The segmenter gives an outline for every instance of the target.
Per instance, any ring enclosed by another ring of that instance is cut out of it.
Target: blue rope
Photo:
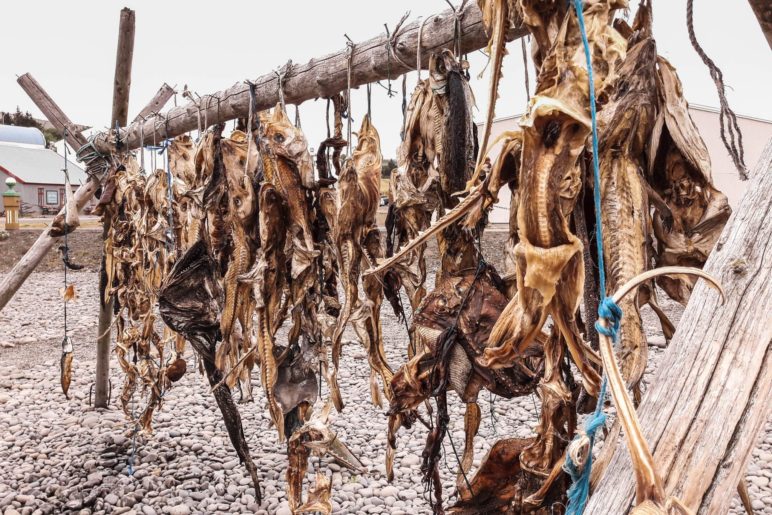
[[[592,133],[595,222],[599,275],[599,285],[601,300],[598,311],[599,317],[606,319],[610,324],[608,328],[602,326],[596,321],[595,326],[596,331],[609,337],[616,343],[622,315],[622,310],[611,298],[606,296],[606,285],[601,214],[600,179],[598,156],[598,141],[595,90],[591,54],[584,21],[582,0],[571,0],[576,13],[587,65]],[[589,486],[592,464],[592,450],[597,430],[605,424],[606,417],[603,411],[607,388],[607,379],[604,372],[595,410],[591,416],[585,421],[584,432],[589,440],[589,447],[586,462],[583,467],[574,463],[568,454],[563,468],[571,476],[572,484],[567,492],[568,500],[567,515],[582,515],[589,496]],[[577,435],[573,441],[580,439],[584,435]]]

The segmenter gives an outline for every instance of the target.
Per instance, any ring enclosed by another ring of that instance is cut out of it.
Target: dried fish
[[[69,400],[68,392],[72,379],[73,346],[70,336],[65,336],[62,342],[62,354],[60,360],[60,383],[65,397]]]
[[[344,294],[344,299],[332,338],[332,368],[330,376],[335,406],[339,412],[344,408],[337,383],[337,374],[341,355],[343,330],[348,322],[352,321],[368,353],[371,370],[371,385],[376,386],[375,374],[382,378],[384,395],[390,399],[390,393],[387,386],[393,374],[385,360],[379,316],[383,292],[379,283],[372,278],[365,286],[366,303],[360,300],[358,283],[362,264],[368,265],[380,256],[380,240],[375,217],[378,206],[380,176],[382,160],[379,134],[366,115],[358,134],[358,142],[350,160],[345,163],[338,180],[338,203],[334,235],[334,240],[338,258],[339,275]],[[380,404],[377,388],[371,388],[373,403]],[[368,246],[368,238],[372,239]]]

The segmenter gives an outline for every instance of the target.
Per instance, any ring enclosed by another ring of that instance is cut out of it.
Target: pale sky
[[[411,20],[447,9],[443,0],[399,0],[377,1],[331,0],[238,1],[196,2],[176,0],[70,0],[4,1],[0,2],[0,110],[9,111],[17,107],[43,117],[16,82],[16,76],[29,71],[75,122],[100,128],[109,124],[119,12],[124,5],[136,10],[136,33],[129,116],[130,120],[165,81],[181,92],[185,84],[200,94],[213,93],[246,79],[253,79],[280,66],[290,59],[297,64],[345,47],[344,32],[357,42],[384,32],[383,23],[393,27],[405,11],[411,10]],[[698,40],[724,73],[730,104],[737,113],[772,120],[770,89],[772,82],[772,53],[746,0],[727,2],[696,0],[694,21]],[[689,44],[685,21],[685,0],[654,0],[654,24],[659,53],[674,63],[684,84],[685,96],[691,103],[718,107],[718,97],[708,71]],[[509,43],[497,109],[497,117],[522,113],[526,102],[520,42]],[[384,157],[393,157],[399,141],[401,95],[388,98],[384,89],[374,84],[372,101],[373,121],[380,132]],[[300,109],[302,126],[313,148],[326,136],[324,100],[305,102]],[[483,120],[487,104],[487,71],[481,80],[477,78],[487,59],[478,51],[470,56],[472,83],[477,102],[476,119]],[[358,123],[367,108],[364,88],[352,93],[353,115]],[[408,95],[416,84],[416,73],[408,75]],[[401,79],[394,81],[393,88],[399,92]]]

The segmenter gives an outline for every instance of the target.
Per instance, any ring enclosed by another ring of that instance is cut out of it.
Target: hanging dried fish
[[[220,306],[218,300],[222,295],[220,286],[214,278],[216,265],[203,242],[199,241],[190,248],[169,272],[159,293],[159,309],[164,322],[174,330],[185,336],[201,358],[210,386],[214,388],[213,394],[222,414],[231,442],[241,461],[245,466],[252,480],[257,501],[261,502],[262,496],[256,467],[250,455],[243,429],[239,412],[227,386],[222,384],[223,374],[215,365],[215,355],[220,326],[219,321]]]
[[[221,371],[228,372],[239,363],[239,356],[252,348],[252,318],[255,308],[255,300],[250,286],[239,282],[238,277],[246,273],[253,264],[257,242],[252,233],[257,213],[257,198],[253,184],[258,162],[257,146],[250,141],[248,136],[240,131],[234,131],[229,138],[221,141],[220,147],[223,171],[227,193],[227,220],[229,224],[230,258],[223,276],[223,288],[225,295],[220,324],[223,343],[217,349],[216,364]],[[254,363],[250,358],[238,365],[240,369],[230,376],[230,387],[238,377],[242,378],[242,390],[247,392],[244,398],[251,398],[249,375]],[[237,320],[241,331],[237,338],[232,334]]]
[[[355,473],[361,473],[365,470],[362,464],[330,428],[330,416],[332,404],[328,402],[321,406],[317,404],[307,422],[295,430],[288,442],[288,448],[289,466],[286,473],[288,488],[287,495],[291,510],[295,513],[309,510],[308,506],[312,506],[314,502],[322,502],[319,506],[323,508],[326,504],[325,499],[329,502],[329,491],[325,494],[329,487],[317,481],[317,487],[314,494],[309,493],[309,500],[303,505],[302,500],[302,482],[308,466],[308,458],[312,455],[322,457],[329,455],[338,462]]]
[[[69,401],[69,397],[68,393],[72,378],[73,346],[71,338],[69,336],[65,336],[62,342],[62,354],[60,360],[60,383],[65,396]]]
[[[62,237],[65,233],[69,234],[80,226],[80,222],[78,208],[74,193],[70,182],[69,175],[65,172],[64,190],[65,188],[64,212],[56,216],[52,222],[49,233],[53,237]]]
[[[653,227],[657,242],[655,262],[659,266],[677,265],[701,267],[706,261],[731,213],[726,196],[715,188],[712,180],[709,155],[705,144],[688,112],[688,105],[683,96],[681,83],[672,65],[663,58],[658,57],[657,82],[659,93],[659,114],[649,144],[649,180],[653,190],[652,196],[657,200]],[[671,298],[683,304],[687,302],[694,284],[694,279],[686,276],[666,277],[657,277],[657,282]]]
[[[639,8],[628,44],[629,48],[614,83],[609,86],[610,93],[608,101],[601,110],[598,123],[601,127],[599,152],[601,197],[601,220],[603,228],[603,244],[607,274],[607,291],[614,291],[621,285],[649,268],[651,261],[648,240],[651,230],[650,211],[644,175],[648,139],[653,128],[657,110],[656,83],[656,46],[651,31],[650,7],[644,4]],[[646,368],[648,348],[639,309],[641,304],[647,301],[642,291],[641,295],[626,297],[620,306],[625,314],[622,323],[620,346],[622,359],[622,373],[633,390],[636,403],[640,398],[639,383]],[[653,289],[647,288],[648,298],[653,294]]]
[[[284,199],[272,184],[264,183],[261,187],[259,194],[260,247],[254,267],[246,274],[237,278],[244,283],[251,284],[255,298],[258,322],[257,335],[257,350],[261,371],[261,381],[265,391],[270,415],[278,431],[280,440],[284,439],[284,413],[276,400],[274,389],[278,378],[278,368],[274,338],[279,324],[278,316],[281,311],[282,296],[287,284],[285,246],[288,227],[287,223],[288,209]]]
[[[387,386],[393,374],[385,360],[379,316],[383,293],[379,283],[365,285],[366,303],[359,300],[358,285],[362,263],[366,266],[380,256],[380,241],[375,218],[378,205],[380,176],[382,160],[379,134],[366,115],[358,134],[358,142],[350,160],[346,162],[338,180],[338,205],[334,238],[344,299],[332,338],[332,361],[331,382],[334,386],[332,398],[338,411],[342,410],[343,404],[337,383],[337,374],[341,355],[343,330],[350,319],[360,335],[360,339],[367,350],[371,371],[371,390],[373,403],[380,405],[375,374],[381,375],[385,397],[391,397]],[[371,245],[366,245],[370,234],[373,239]]]

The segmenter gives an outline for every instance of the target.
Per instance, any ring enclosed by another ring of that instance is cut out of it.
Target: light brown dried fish
[[[62,345],[62,353],[60,361],[60,383],[65,397],[69,400],[68,390],[71,384],[72,376],[73,348],[72,341],[69,336],[65,336]]]

